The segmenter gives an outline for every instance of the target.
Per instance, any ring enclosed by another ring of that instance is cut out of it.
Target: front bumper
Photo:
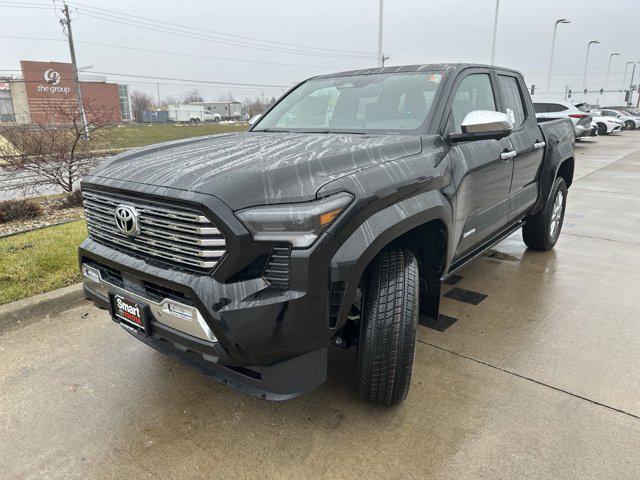
[[[231,359],[203,318],[202,314],[196,307],[182,303],[172,298],[160,298],[140,292],[133,284],[118,285],[105,275],[97,263],[83,263],[83,286],[86,298],[93,301],[97,307],[109,310],[109,293],[115,293],[148,305],[148,312],[150,316],[149,337],[123,324],[126,331],[150,346],[192,367],[222,383],[252,396],[270,400],[286,400],[311,391],[324,382],[326,378],[327,352],[326,346],[296,357],[265,366],[243,366]]]

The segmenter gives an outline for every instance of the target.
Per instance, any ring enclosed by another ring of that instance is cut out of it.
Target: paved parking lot
[[[355,351],[332,351],[329,381],[314,393],[286,403],[270,403],[243,396],[155,352],[120,330],[104,313],[86,304],[0,328],[0,475],[9,479],[162,478],[293,478],[448,478],[452,479],[513,478],[640,478],[640,336],[638,328],[640,301],[640,131],[590,140],[577,144],[576,179],[570,190],[563,233],[555,250],[544,253],[527,251],[518,232],[462,271],[454,287],[486,295],[476,304],[445,298],[441,310],[454,322],[443,331],[420,326],[412,389],[407,401],[398,408],[384,409],[359,402],[354,389]]]

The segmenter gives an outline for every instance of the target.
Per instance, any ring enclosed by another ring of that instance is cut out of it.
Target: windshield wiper
[[[256,129],[251,131],[255,132],[259,132],[276,133],[282,133],[280,132],[290,133],[290,130],[280,129],[274,129],[265,128],[261,129]]]
[[[332,130],[326,129],[324,130],[308,130],[305,132],[310,133],[331,134],[331,133],[338,134],[345,134],[364,135],[368,133],[364,131],[350,130]]]

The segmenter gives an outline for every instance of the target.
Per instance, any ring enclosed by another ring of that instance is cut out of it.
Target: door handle
[[[533,145],[535,150],[542,148],[546,145],[546,142],[542,141],[543,142],[535,142]]]
[[[514,150],[510,151],[509,151],[501,153],[500,156],[501,159],[507,161],[517,155],[517,152]]]

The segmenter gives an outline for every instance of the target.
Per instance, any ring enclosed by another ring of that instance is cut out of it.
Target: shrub
[[[42,209],[40,205],[36,203],[22,199],[20,200],[9,200],[0,202],[0,223],[16,220],[25,220],[39,217],[42,213]]]
[[[73,208],[82,206],[82,196],[81,191],[78,189],[64,196],[64,198],[59,202],[58,207],[60,209]]]

